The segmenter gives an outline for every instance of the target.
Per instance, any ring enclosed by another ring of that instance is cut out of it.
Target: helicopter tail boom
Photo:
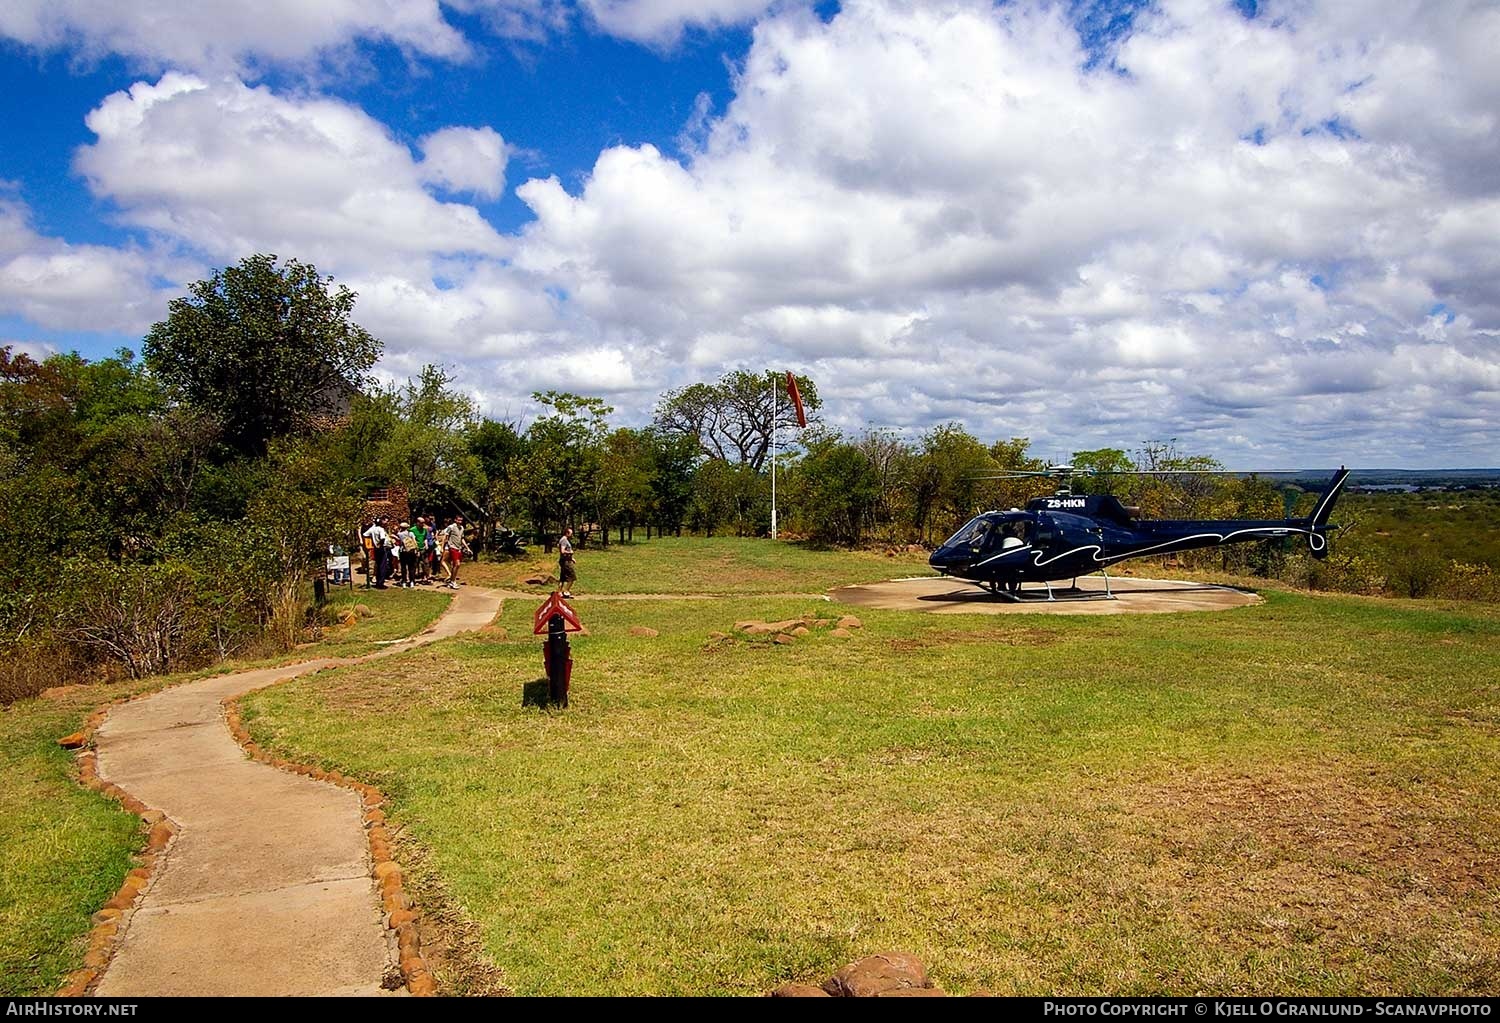
[[[1327,529],[1328,519],[1335,503],[1340,495],[1350,473],[1349,469],[1341,467],[1335,474],[1316,506],[1312,514],[1306,521],[1308,546],[1313,557],[1320,560],[1328,555]]]

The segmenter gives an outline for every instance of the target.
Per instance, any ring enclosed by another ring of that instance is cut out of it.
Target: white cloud
[[[750,22],[777,4],[777,0],[580,0],[580,4],[598,27],[609,34],[643,43],[669,46],[676,43],[685,31],[692,28],[711,29]]]
[[[428,137],[439,153],[436,165],[422,164],[378,122],[357,108],[332,99],[280,97],[267,88],[169,73],[154,84],[141,83],[107,98],[85,119],[98,140],[78,150],[76,165],[95,193],[119,206],[124,222],[179,240],[219,261],[231,261],[256,251],[273,251],[348,270],[404,264],[422,266],[430,256],[456,253],[505,254],[508,244],[471,206],[437,200],[423,184],[434,175],[451,177],[459,187],[494,188],[504,148],[494,131],[455,129]],[[481,180],[484,145],[491,139],[501,150],[491,161],[488,182]],[[468,141],[470,159],[452,156]]]
[[[392,43],[414,53],[436,58],[459,59],[470,53],[468,41],[446,21],[437,0],[258,0],[194,0],[190,4],[171,0],[8,0],[0,6],[0,35],[40,50],[69,49],[91,59],[115,53],[150,67],[184,67],[201,70],[238,71],[260,63],[301,63],[331,54],[358,39]]]
[[[645,144],[607,149],[576,193],[554,180],[525,182],[517,191],[538,216],[522,237],[515,263],[557,282],[590,320],[652,336],[701,376],[705,365],[788,361],[821,377],[824,395],[850,399],[833,419],[854,426],[866,418],[915,425],[959,414],[983,432],[1027,432],[1058,445],[1127,444],[1160,432],[1217,443],[1250,436],[1336,458],[1353,422],[1368,430],[1422,400],[1429,416],[1457,401],[1500,422],[1500,400],[1474,366],[1496,365],[1493,331],[1499,324],[1495,62],[1482,57],[1497,20],[1477,6],[1393,1],[1379,7],[1267,3],[1249,20],[1225,2],[1162,0],[1111,53],[1117,65],[1085,70],[1088,58],[1061,5],[852,1],[827,23],[799,10],[760,22],[723,116],[703,122],[701,147],[682,163]],[[1420,342],[1432,307],[1441,302],[1479,326],[1459,339],[1447,328],[1440,342],[1463,358],[1430,360],[1418,396],[1405,387],[1403,345]],[[1307,408],[1307,395],[1342,391],[1352,397]],[[913,389],[913,400],[869,398]]]
[[[506,165],[510,148],[493,128],[447,127],[427,136],[420,142],[424,157],[421,166],[422,180],[453,192],[470,192],[483,198],[492,200],[498,198],[504,190]]]
[[[670,47],[689,29],[714,29],[747,23],[769,8],[804,0],[257,0],[251,4],[242,0],[125,0],[8,0],[0,6],[0,35],[42,52],[65,51],[92,61],[114,53],[150,70],[185,69],[202,73],[252,75],[268,68],[345,62],[358,43],[391,44],[414,56],[445,61],[473,59],[479,39],[470,39],[448,18],[451,12],[477,17],[485,36],[538,43],[565,32],[582,17],[597,31],[652,46]]]
[[[18,200],[0,198],[0,313],[19,315],[45,328],[120,331],[143,331],[164,310],[167,295],[151,283],[167,261],[137,249],[117,249],[105,246],[70,244],[63,240],[39,235],[32,226],[29,211]]]

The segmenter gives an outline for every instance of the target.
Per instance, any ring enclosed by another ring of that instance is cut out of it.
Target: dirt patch
[[[423,958],[437,980],[441,994],[461,996],[505,996],[511,994],[500,969],[485,954],[480,929],[463,911],[431,865],[427,850],[414,840],[398,834],[395,845],[407,872],[407,879],[423,911],[418,924]]]
[[[962,629],[937,630],[925,632],[915,637],[897,638],[889,641],[890,650],[897,653],[906,653],[939,647],[981,644],[1008,646],[1042,646],[1051,645],[1059,641],[1060,634],[1050,630],[1035,628],[1020,628],[997,631]]]

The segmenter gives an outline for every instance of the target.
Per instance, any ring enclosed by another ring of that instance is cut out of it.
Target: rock
[[[354,624],[357,620],[359,616],[354,610],[346,610],[341,612],[338,619],[340,624],[346,626]]]
[[[506,627],[490,624],[478,630],[479,634],[487,638],[499,641],[505,641],[508,637],[508,632]]]
[[[946,993],[939,989],[933,988],[901,988],[898,989],[880,992],[874,997],[946,997]]]
[[[523,585],[530,585],[535,586],[546,585],[552,582],[554,578],[550,575],[540,574],[535,574],[522,578]]]
[[[636,625],[629,628],[630,635],[638,637],[649,638],[659,636],[659,631],[655,629],[643,626]]]
[[[848,965],[836,973],[823,987],[834,997],[870,997],[902,989],[920,989],[931,987],[924,965],[916,957],[905,953],[894,952],[868,956]]]
[[[774,642],[779,645],[788,645],[796,642],[793,637],[784,633],[779,633],[774,637]]]
[[[765,623],[768,629],[775,632],[785,632],[789,633],[798,628],[805,628],[807,623],[804,619],[791,619],[782,621]]]
[[[733,627],[736,631],[747,631],[754,626],[764,626],[765,622],[758,620],[743,620],[735,623]]]
[[[63,737],[58,740],[58,744],[65,749],[72,750],[82,748],[87,742],[87,737],[81,732],[75,732]]]
[[[746,628],[742,630],[745,635],[764,635],[776,631],[766,624],[762,623],[750,623]]]
[[[818,618],[813,621],[813,625],[818,628],[825,628],[833,624],[835,620],[828,618]]]
[[[60,698],[68,693],[78,689],[84,688],[82,685],[74,684],[48,688],[43,690],[39,695],[42,699],[55,700]]]
[[[769,993],[769,997],[831,997],[827,991],[813,985],[794,983],[788,983],[780,986]]]
[[[713,631],[708,634],[708,639],[712,641],[722,641],[730,638],[729,634],[719,631]]]
[[[358,604],[353,608],[353,612],[360,618],[369,618],[374,616],[374,613],[368,605],[362,604]]]
[[[799,638],[808,635],[810,630],[804,626],[799,626],[789,631],[791,635]]]
[[[848,638],[852,636],[852,632],[850,630],[843,628],[836,628],[831,630],[828,634],[833,637],[842,638]]]
[[[860,619],[851,615],[847,615],[838,619],[837,623],[837,627],[843,629],[855,629],[863,627]]]

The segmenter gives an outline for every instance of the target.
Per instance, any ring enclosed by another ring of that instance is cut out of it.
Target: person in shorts
[[[464,534],[462,515],[454,517],[451,523],[441,531],[441,537],[445,569],[447,576],[446,586],[452,589],[459,589],[459,576],[463,557],[469,550]]]

